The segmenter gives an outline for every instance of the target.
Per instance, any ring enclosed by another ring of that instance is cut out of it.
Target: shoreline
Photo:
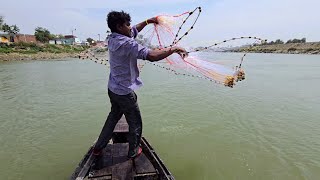
[[[234,52],[238,52],[257,53],[263,53],[282,54],[297,54],[316,55],[320,55],[320,43],[318,42],[310,42],[306,43],[296,43],[282,44],[264,45],[260,45],[249,47],[244,47],[239,49],[233,50],[230,51]]]
[[[43,52],[39,52],[37,53],[32,54],[14,53],[0,53],[0,62],[15,61],[36,60],[51,60],[65,58],[78,58],[79,54],[80,53],[53,53]]]
[[[320,43],[307,43],[305,44],[293,44],[289,46],[287,45],[263,45],[237,49],[235,50],[225,51],[228,53],[247,53],[270,54],[277,54],[300,55],[320,55]],[[63,52],[59,53],[47,52],[40,52],[27,54],[25,53],[13,52],[15,53],[0,53],[0,62],[16,61],[39,60],[52,60],[59,59],[74,58],[78,58],[80,53],[82,52]],[[305,46],[306,44],[310,45],[306,47]],[[204,52],[210,52],[210,50],[206,51]],[[304,45],[304,47],[300,46]]]

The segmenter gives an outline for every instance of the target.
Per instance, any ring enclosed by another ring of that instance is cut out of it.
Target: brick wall
[[[29,35],[19,34],[14,37],[14,42],[32,42],[36,43],[37,41],[36,42],[36,37],[33,35]]]

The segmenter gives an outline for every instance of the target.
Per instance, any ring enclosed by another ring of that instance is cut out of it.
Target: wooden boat
[[[144,137],[142,137],[141,146],[143,151],[141,155],[140,155],[134,159],[127,158],[127,156],[129,145],[127,139],[129,129],[124,116],[117,124],[113,133],[113,136],[104,150],[103,149],[102,157],[98,159],[92,155],[93,145],[91,146],[86,154],[80,162],[78,166],[75,170],[70,179],[73,180],[105,180],[109,179],[114,180],[125,180],[129,179],[140,180],[174,180],[174,178],[162,161],[148,142]]]

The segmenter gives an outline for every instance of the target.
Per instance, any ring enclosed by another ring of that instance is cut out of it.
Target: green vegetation
[[[0,30],[6,33],[6,37],[10,37],[10,43],[0,43],[0,61],[23,60],[49,59],[59,59],[63,58],[76,57],[80,52],[84,51],[90,47],[88,46],[61,45],[49,44],[48,41],[57,38],[63,39],[65,37],[62,35],[57,35],[51,34],[49,30],[45,28],[41,27],[36,28],[34,33],[37,41],[37,43],[18,42],[14,42],[15,35],[21,31],[17,25],[9,25],[5,23],[4,18],[0,15]]]
[[[2,25],[2,31],[7,32],[9,34],[18,34],[20,31],[19,27],[16,25],[11,25],[11,26],[5,23]]]
[[[9,25],[5,23],[4,24],[4,19],[1,15],[0,17],[0,30],[9,34],[18,34],[20,32],[20,28],[16,25]]]
[[[78,53],[87,49],[89,47],[84,46],[80,46],[62,45],[44,44],[28,43],[22,42],[18,42],[20,43],[4,44],[0,44],[0,53],[12,53],[31,54],[35,54],[39,52],[56,53]]]
[[[299,39],[294,39],[290,40],[292,39],[289,40],[285,43],[280,39],[275,40],[277,41],[266,42],[262,45],[270,45],[281,44],[285,44],[298,43],[306,43],[306,38],[302,38],[301,40]]]
[[[264,45],[268,45],[279,44],[284,44],[284,42],[282,40],[278,39],[276,41],[266,42],[265,41]]]
[[[275,44],[267,44],[257,45],[249,47],[245,47],[234,50],[232,51],[235,52],[244,52],[263,53],[279,53],[298,54],[320,54],[320,42],[309,42],[305,43],[295,43]]]
[[[306,43],[306,38],[302,38],[301,40],[298,39],[288,40],[286,44],[295,43]]]
[[[151,45],[150,41],[146,38],[144,38],[144,36],[139,34],[136,39],[137,42],[142,45],[149,48],[157,48],[155,46]]]
[[[14,37],[14,35],[18,34],[20,32],[20,28],[16,25],[9,25],[4,22],[4,19],[1,15],[0,17],[0,30],[8,34],[10,38],[10,41],[13,41]],[[7,51],[5,50],[1,50],[0,48],[0,52]]]
[[[34,34],[36,38],[37,41],[44,43],[48,43],[49,41],[49,40],[53,39],[53,36],[51,35],[49,30],[45,28],[41,27],[37,27],[35,30],[35,34]]]
[[[4,21],[2,16],[0,16],[0,30],[2,30],[2,26]]]
[[[241,47],[241,48],[234,50],[231,51],[234,52],[243,52],[264,53],[278,53],[299,54],[320,54],[320,42],[306,42],[306,38],[301,38],[303,39],[296,39],[288,40],[285,44],[283,40],[278,39],[274,41],[268,42],[266,42],[262,44],[256,44],[252,46]]]
[[[94,40],[95,39],[93,39],[89,37],[89,38],[86,39],[89,44],[92,45]]]

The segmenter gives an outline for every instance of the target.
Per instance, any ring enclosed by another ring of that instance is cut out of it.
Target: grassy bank
[[[35,54],[40,52],[55,53],[78,53],[88,48],[84,46],[77,46],[63,45],[43,44],[29,43],[19,42],[21,43],[5,44],[0,44],[0,53],[12,53],[31,54]]]
[[[81,52],[89,48],[90,47],[82,46],[61,45],[43,44],[29,43],[19,42],[21,43],[5,44],[0,44],[0,61],[22,60],[26,60],[47,59],[54,59],[58,58],[75,57]]]
[[[235,50],[233,51],[236,52],[244,52],[263,53],[277,53],[296,54],[320,54],[320,42],[310,42],[306,43],[293,43],[281,44],[263,45],[259,45],[250,47],[246,47]]]

